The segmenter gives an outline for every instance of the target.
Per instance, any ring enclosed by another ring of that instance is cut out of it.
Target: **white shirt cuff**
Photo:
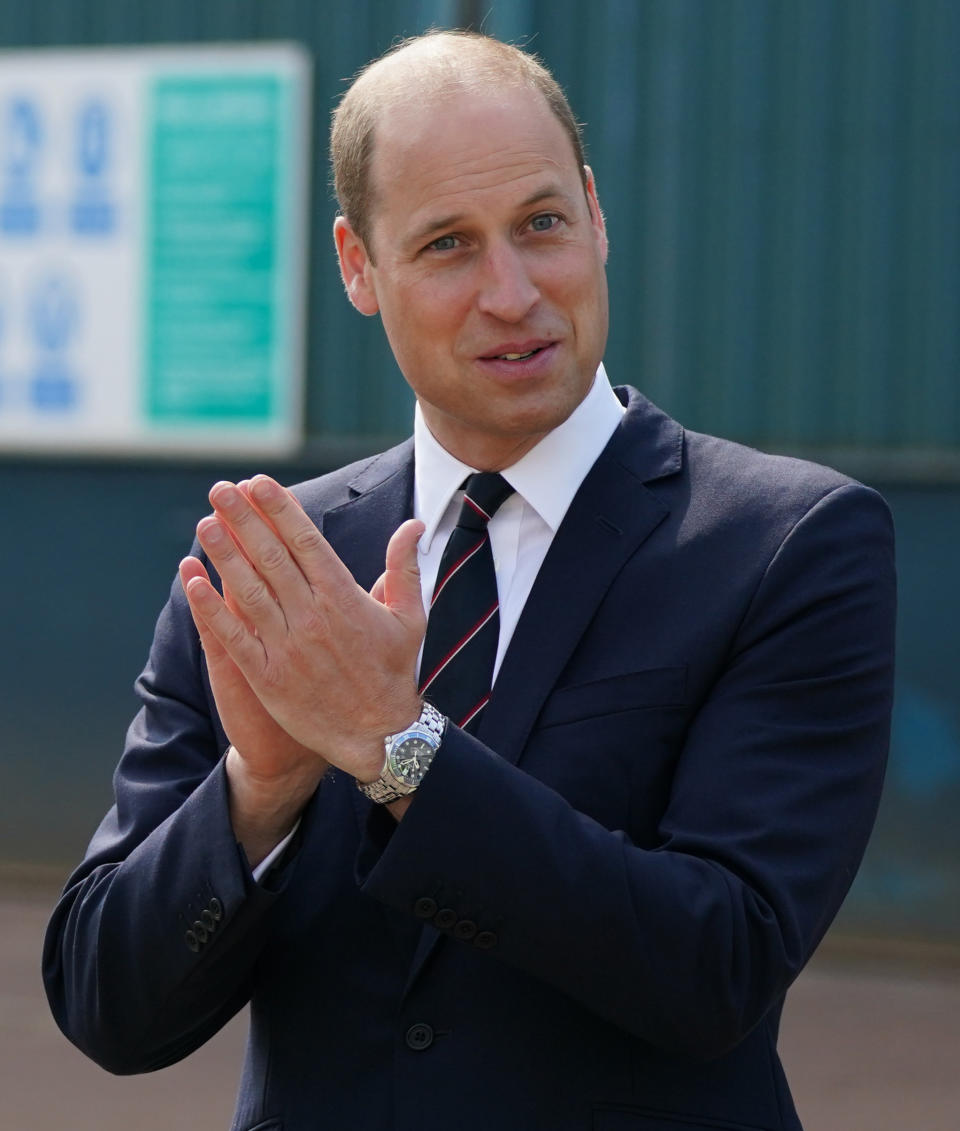
[[[291,841],[299,827],[300,821],[299,818],[289,834],[283,838],[259,864],[253,869],[252,874],[254,881],[258,883],[266,874],[280,857]]]

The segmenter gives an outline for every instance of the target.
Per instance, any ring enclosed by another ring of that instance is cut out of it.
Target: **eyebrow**
[[[406,242],[410,245],[417,245],[426,240],[432,235],[460,224],[466,214],[462,212],[458,212],[429,220],[411,234]],[[568,195],[556,184],[550,184],[537,190],[519,203],[518,209],[528,208],[547,199],[562,197]]]

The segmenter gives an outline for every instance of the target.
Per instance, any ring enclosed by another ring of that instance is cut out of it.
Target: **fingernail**
[[[215,543],[221,540],[223,536],[223,529],[219,521],[212,516],[208,516],[198,522],[197,529],[198,537],[210,543]]]
[[[222,482],[215,485],[210,492],[210,500],[214,505],[222,508],[226,508],[235,505],[241,497],[239,492],[233,483],[226,482]]]
[[[256,476],[250,483],[250,489],[253,495],[258,499],[265,501],[275,497],[277,492],[277,486],[270,478],[263,476]]]

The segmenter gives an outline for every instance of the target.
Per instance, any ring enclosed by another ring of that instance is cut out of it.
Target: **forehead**
[[[410,98],[385,108],[375,129],[371,177],[376,212],[410,211],[443,207],[444,201],[466,203],[512,186],[521,191],[538,177],[581,183],[571,140],[541,94],[524,86],[499,90],[455,90],[420,101]]]

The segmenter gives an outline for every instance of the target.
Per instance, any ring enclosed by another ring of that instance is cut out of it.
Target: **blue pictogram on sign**
[[[36,173],[43,137],[40,115],[37,106],[25,97],[10,100],[3,115],[0,137],[0,231],[12,235],[32,235],[40,227],[40,210],[36,190]]]
[[[101,100],[91,100],[81,106],[76,121],[76,148],[77,170],[80,178],[76,196],[71,209],[71,224],[77,233],[90,235],[106,235],[114,230],[116,208],[110,197],[109,175],[111,162],[112,122],[108,107]]]
[[[78,403],[78,388],[77,381],[66,356],[68,348],[77,331],[79,323],[79,308],[73,289],[65,278],[51,275],[40,283],[31,299],[29,319],[33,340],[39,354],[29,381],[29,397],[34,408],[40,411],[67,412],[76,408]]]

